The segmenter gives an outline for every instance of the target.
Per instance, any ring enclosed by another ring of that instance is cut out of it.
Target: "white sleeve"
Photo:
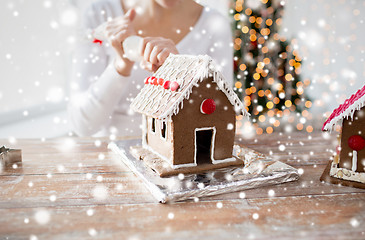
[[[223,74],[227,82],[233,87],[233,46],[232,41],[233,37],[230,23],[228,19],[220,15],[216,15],[215,18],[210,21],[210,25],[213,32],[211,42],[212,40],[211,46],[209,50],[209,55],[215,60]]]
[[[109,59],[104,46],[100,46],[99,44],[93,43],[93,39],[86,38],[86,33],[101,24],[102,20],[97,21],[98,17],[96,14],[100,14],[100,10],[91,8],[87,10],[83,20],[83,27],[80,31],[85,33],[85,38],[76,46],[72,63],[73,67],[70,86],[71,90],[70,99],[68,106],[68,111],[69,119],[73,128],[74,132],[80,136],[89,136],[99,131],[107,124],[111,117],[115,106],[120,101],[123,91],[125,91],[129,78],[120,76],[115,69],[113,64],[107,65]]]

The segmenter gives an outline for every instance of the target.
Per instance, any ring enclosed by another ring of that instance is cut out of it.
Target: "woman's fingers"
[[[134,8],[133,8],[129,10],[128,10],[126,14],[125,15],[126,18],[131,22],[135,19],[136,15],[136,12]]]
[[[140,53],[143,57],[144,55],[144,53],[148,42],[152,40],[154,38],[149,37],[145,37],[144,39],[143,37],[142,46],[140,50]]]
[[[130,36],[135,35],[135,30],[133,24],[133,22],[136,16],[136,11],[133,9],[131,9],[123,16],[118,17],[110,21],[108,21],[105,29],[109,41],[114,50],[117,54],[114,59],[114,66],[116,70],[120,75],[125,76],[129,76],[131,72],[134,63],[126,58],[125,58],[122,44],[126,38]]]
[[[113,47],[120,57],[123,57],[124,52],[123,54],[122,42],[128,37],[135,34],[135,31],[133,26],[133,22],[136,16],[136,11],[133,9],[131,9],[123,16],[118,17],[108,22],[106,28],[106,33],[110,42],[111,46]]]
[[[116,50],[119,56],[123,56],[124,52],[123,50],[122,43],[124,41],[126,33],[126,30],[123,30],[116,33],[116,34],[111,37],[111,43],[112,47]]]
[[[160,40],[158,38],[154,38],[148,37],[150,38],[144,38],[143,45],[142,54],[145,61],[150,61],[150,56],[152,52],[157,45],[161,44]]]
[[[158,55],[165,49],[160,45],[155,45],[152,50],[149,56],[149,62],[155,65],[158,65],[159,64]]]
[[[178,52],[175,45],[173,41],[169,39],[152,37],[146,37],[148,38],[144,38],[141,51],[141,55],[143,55],[144,62],[148,62],[152,65],[143,67],[150,71],[154,71],[158,69],[159,66],[161,66],[169,55],[171,53],[177,54]]]
[[[156,70],[160,67],[156,65],[151,63],[144,60],[143,59],[140,63],[141,68],[142,68],[150,72],[153,72],[158,71]]]
[[[167,58],[170,54],[171,52],[167,49],[163,49],[157,56],[158,62],[160,63],[164,63]]]

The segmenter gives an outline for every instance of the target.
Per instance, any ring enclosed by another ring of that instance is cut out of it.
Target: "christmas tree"
[[[289,40],[284,37],[279,35],[278,31],[282,21],[285,3],[283,1],[269,0],[234,0],[231,12],[234,19],[233,29],[235,36],[234,44],[235,54],[234,60],[235,82],[234,90],[241,97],[252,117],[253,124],[256,128],[256,133],[260,134],[264,132],[272,133],[275,128],[282,127],[286,122],[291,123],[286,126],[294,126],[298,130],[305,130],[308,132],[313,132],[313,127],[309,125],[307,120],[312,117],[308,110],[312,104],[310,100],[304,95],[304,90],[310,83],[309,79],[302,81],[300,76],[302,60],[297,50],[296,39]],[[294,127],[290,127],[285,130],[291,131]]]

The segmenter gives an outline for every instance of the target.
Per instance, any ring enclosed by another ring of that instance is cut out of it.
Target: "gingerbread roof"
[[[365,85],[360,89],[348,99],[346,99],[344,103],[334,110],[330,116],[323,125],[322,130],[332,130],[332,129],[337,123],[341,121],[345,118],[353,117],[355,111],[360,109],[365,106]]]
[[[230,102],[235,108],[236,113],[245,115],[249,115],[245,109],[243,104],[230,86],[225,80],[221,72],[217,70],[213,60],[208,55],[202,56],[178,55],[170,54],[163,65],[155,72],[153,76],[146,79],[144,87],[132,102],[131,105],[132,110],[159,119],[166,119],[171,116],[178,113],[183,107],[183,100],[189,98],[194,86],[196,86],[206,78],[211,76],[218,87],[227,97]]]

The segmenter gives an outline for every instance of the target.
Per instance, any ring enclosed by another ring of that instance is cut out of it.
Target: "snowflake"
[[[35,235],[30,235],[29,240],[38,240],[38,237]]]
[[[96,236],[97,235],[97,231],[93,228],[90,228],[88,231],[89,235],[92,236]]]
[[[357,219],[353,218],[350,220],[350,222],[351,226],[355,228],[359,226],[360,224],[360,223]]]
[[[240,192],[242,193],[239,193],[239,198],[243,199],[246,198],[246,194],[244,192]]]
[[[98,185],[92,190],[92,194],[95,199],[100,201],[105,200],[108,196],[108,189],[103,185]]]
[[[87,215],[90,216],[92,216],[93,215],[95,211],[92,209],[88,209],[87,211]]]
[[[56,199],[57,199],[55,195],[51,195],[50,198],[51,203],[52,202],[56,201]]]
[[[275,195],[275,191],[271,189],[271,190],[268,191],[268,196],[270,197],[274,197]]]
[[[281,151],[285,151],[286,148],[285,145],[281,144],[279,147],[280,152]]]
[[[174,213],[170,212],[169,214],[168,212],[168,219],[172,220],[173,218],[174,220]]]
[[[256,220],[259,218],[259,214],[258,213],[254,213],[252,216],[253,219]]]
[[[101,152],[98,156],[99,161],[100,160],[104,160],[105,159],[105,155],[102,153]]]
[[[100,174],[99,177],[98,175],[96,179],[97,181],[98,182],[102,182],[103,178]]]
[[[46,224],[50,221],[51,217],[49,211],[48,211],[44,209],[40,209],[42,210],[38,210],[35,214],[34,217],[37,223],[41,225],[45,225]]]

